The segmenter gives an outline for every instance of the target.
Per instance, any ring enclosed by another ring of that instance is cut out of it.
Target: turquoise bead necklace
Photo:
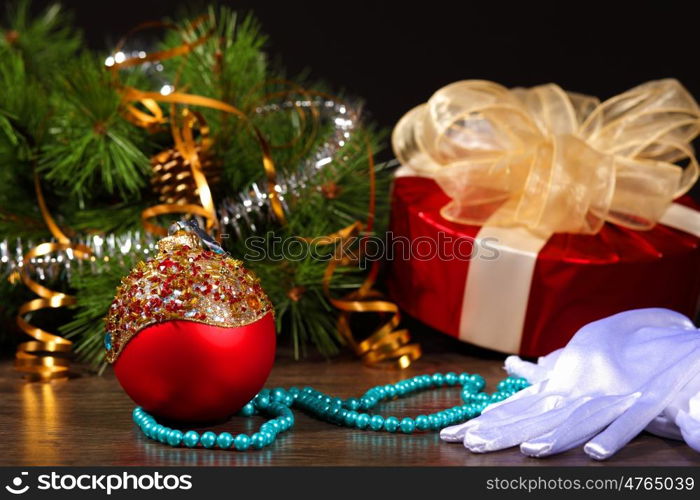
[[[492,394],[482,392],[485,382],[481,375],[449,372],[421,375],[392,384],[375,386],[359,398],[340,399],[323,393],[310,387],[264,389],[240,410],[239,415],[248,417],[259,414],[273,417],[260,426],[258,431],[249,436],[243,433],[235,435],[225,432],[219,434],[209,431],[200,434],[192,430],[185,432],[164,426],[156,422],[155,418],[138,406],[133,412],[134,421],[148,438],[175,447],[179,446],[230,449],[241,451],[263,448],[273,443],[278,435],[290,429],[294,423],[294,415],[291,408],[295,407],[317,418],[337,425],[364,430],[410,433],[417,431],[436,431],[444,427],[456,424],[478,416],[488,405],[505,399],[530,384],[523,378],[507,377],[498,384],[497,391]],[[402,398],[419,391],[461,385],[462,404],[428,415],[420,415],[415,418],[406,417],[402,418],[369,413],[379,402],[396,398]]]

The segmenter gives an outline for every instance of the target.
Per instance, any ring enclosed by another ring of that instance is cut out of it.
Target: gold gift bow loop
[[[39,297],[26,302],[20,306],[16,319],[18,327],[34,340],[21,343],[17,349],[15,359],[15,368],[19,371],[27,373],[30,380],[38,380],[45,381],[67,377],[70,363],[66,355],[71,352],[72,342],[62,337],[31,324],[25,317],[29,313],[48,308],[57,308],[73,305],[76,299],[69,295],[51,290],[35,281],[29,275],[31,260],[37,257],[46,256],[58,251],[71,250],[77,258],[88,258],[92,251],[86,246],[73,244],[56,223],[49,211],[44,198],[38,175],[35,172],[34,179],[36,196],[44,222],[57,242],[48,242],[42,243],[26,252],[23,258],[20,276],[23,283]],[[65,356],[56,356],[55,353],[60,353]]]
[[[698,178],[698,164],[689,142],[700,132],[700,109],[688,92],[676,80],[662,80],[644,84],[601,104],[593,97],[565,92],[555,85],[509,90],[491,82],[463,81],[440,89],[427,103],[404,116],[396,126],[392,140],[397,157],[405,164],[435,179],[453,201],[441,211],[445,217],[456,222],[481,225],[524,226],[545,236],[554,232],[595,233],[608,221],[635,229],[647,229],[653,226],[674,198],[686,192]],[[688,159],[685,169],[672,162]]]
[[[683,170],[677,190],[673,194],[674,199],[686,193],[697,181],[700,171],[691,143],[700,131],[700,109],[692,95],[675,80],[661,80],[640,85],[636,88],[607,100],[595,109],[581,126],[582,133],[591,136],[588,140],[598,147],[616,155],[661,161],[666,167],[682,160],[688,160],[688,164]],[[636,133],[635,127],[644,130],[644,134]],[[612,115],[613,119],[607,119],[605,115]],[[616,108],[623,108],[622,112]]]

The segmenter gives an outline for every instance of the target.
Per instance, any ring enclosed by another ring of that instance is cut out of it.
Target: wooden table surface
[[[459,444],[441,443],[436,432],[408,435],[352,430],[317,421],[295,410],[296,424],[292,430],[279,437],[273,445],[260,451],[240,452],[216,450],[171,448],[144,438],[131,421],[132,403],[109,370],[103,377],[85,374],[67,381],[45,384],[24,382],[12,368],[11,360],[0,361],[0,465],[140,465],[157,466],[180,465],[269,465],[312,466],[316,465],[411,466],[423,465],[462,466],[506,465],[513,466],[579,465],[596,466],[632,465],[700,465],[700,455],[682,443],[642,434],[608,462],[594,462],[579,449],[546,459],[526,458],[515,449],[487,454],[470,454]],[[278,359],[267,387],[311,385],[322,391],[342,397],[359,395],[368,387],[381,383],[389,383],[420,373],[456,371],[483,374],[492,391],[496,381],[503,377],[501,358],[446,352],[429,352],[411,368],[402,372],[383,371],[365,367],[349,356],[331,361],[294,361],[286,358]],[[379,407],[379,412],[413,416],[454,405],[459,399],[458,389],[452,388],[421,394],[409,399],[390,402]],[[233,421],[213,428],[220,431],[251,432],[262,420],[234,417]]]

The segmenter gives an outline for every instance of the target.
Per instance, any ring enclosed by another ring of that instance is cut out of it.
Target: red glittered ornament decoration
[[[138,264],[119,286],[106,320],[106,358],[113,366],[118,380],[129,396],[149,413],[173,420],[196,422],[210,422],[223,420],[235,413],[254,397],[263,386],[271,370],[275,352],[275,329],[272,307],[257,278],[243,267],[242,263],[226,255],[203,249],[197,235],[182,229],[160,241],[158,254],[153,258]]]

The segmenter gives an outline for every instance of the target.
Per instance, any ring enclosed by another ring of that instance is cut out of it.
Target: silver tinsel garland
[[[297,197],[303,189],[313,181],[317,173],[330,164],[339,152],[351,138],[360,118],[360,109],[346,103],[327,98],[288,101],[278,104],[270,104],[257,108],[255,112],[262,115],[282,110],[298,108],[317,109],[321,120],[331,124],[333,131],[328,139],[300,164],[294,172],[287,174],[279,172],[277,179],[279,197],[286,211],[290,199]],[[115,261],[122,264],[127,256],[147,256],[155,251],[157,238],[142,231],[130,231],[119,234],[98,235],[94,234],[76,238],[74,242],[85,245],[92,250],[93,256],[87,261],[76,258],[71,250],[31,259],[29,263],[34,279],[41,282],[49,282],[61,279],[70,279],[71,271],[77,266],[91,265],[95,270],[97,261]],[[259,226],[272,218],[266,186],[256,182],[240,193],[225,198],[218,203],[217,211],[222,233],[239,238],[256,233]],[[40,242],[10,236],[0,240],[0,280],[23,268],[23,255]]]
[[[281,104],[272,104],[255,109],[256,114],[265,114],[287,109],[300,108],[314,108],[319,111],[321,120],[328,120],[333,126],[333,132],[326,142],[304,160],[296,171],[286,175],[279,171],[277,175],[278,193],[285,210],[289,209],[286,201],[297,196],[315,177],[320,170],[332,163],[333,159],[349,140],[353,131],[358,124],[360,111],[342,102],[329,99],[317,99],[315,100],[305,100],[287,101]],[[257,232],[257,224],[271,216],[266,186],[254,182],[248,189],[234,196],[225,199],[219,204],[218,215],[223,232],[240,237]]]

